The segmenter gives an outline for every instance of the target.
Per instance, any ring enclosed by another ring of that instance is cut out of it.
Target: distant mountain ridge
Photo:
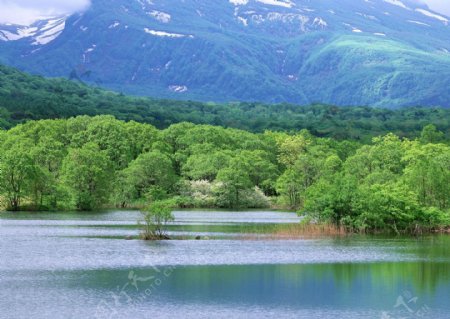
[[[221,101],[244,101],[283,102],[310,104],[316,102],[340,105],[364,105],[390,107],[422,105],[450,107],[450,18],[432,11],[424,5],[412,0],[317,0],[223,0],[211,1],[189,0],[93,0],[90,8],[82,14],[52,18],[37,22],[30,26],[0,25],[0,62],[37,74],[77,79],[127,93],[167,98]]]

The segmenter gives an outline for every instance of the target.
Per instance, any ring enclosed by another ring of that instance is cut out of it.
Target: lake
[[[94,213],[0,213],[0,318],[271,318],[450,318],[450,236],[442,235],[419,238],[350,236],[342,238],[324,238],[297,240],[273,240],[256,233],[254,229],[268,229],[282,223],[295,223],[300,220],[295,214],[263,211],[239,212],[183,211],[175,212],[175,223],[170,226],[170,234],[175,240],[160,242],[149,242],[124,239],[139,234],[136,225],[141,214],[135,211],[111,211]],[[209,240],[190,240],[196,236],[201,236]]]

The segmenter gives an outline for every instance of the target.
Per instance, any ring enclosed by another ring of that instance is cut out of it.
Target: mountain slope
[[[223,101],[238,100],[308,104],[316,102],[344,105],[365,105],[389,107],[420,105],[430,106],[437,105],[450,107],[450,19],[431,11],[427,7],[412,1],[386,0],[323,0],[319,1],[257,0],[178,1],[168,0],[93,0],[92,6],[83,14],[40,21],[29,27],[11,26],[0,26],[0,57],[3,62],[31,72],[49,76],[60,76],[78,79],[128,93],[172,98]],[[56,33],[45,30],[52,21],[56,25]],[[51,37],[40,37],[42,44],[36,39],[43,34]],[[63,20],[64,31],[59,30]]]

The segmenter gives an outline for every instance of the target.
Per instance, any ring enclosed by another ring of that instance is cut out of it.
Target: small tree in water
[[[154,202],[145,210],[142,213],[144,217],[144,223],[142,226],[143,229],[141,235],[142,239],[147,240],[155,240],[170,239],[167,234],[166,226],[169,222],[174,221],[174,217],[172,211],[174,205],[173,201],[169,200],[160,200]]]

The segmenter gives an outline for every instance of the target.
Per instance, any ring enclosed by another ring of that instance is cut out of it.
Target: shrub
[[[169,239],[167,232],[166,227],[168,223],[174,221],[174,217],[172,213],[172,210],[175,205],[174,200],[162,200],[160,201],[155,201],[144,211],[142,213],[144,217],[144,223],[145,224],[141,225],[143,229],[141,235],[144,240],[154,240]]]

